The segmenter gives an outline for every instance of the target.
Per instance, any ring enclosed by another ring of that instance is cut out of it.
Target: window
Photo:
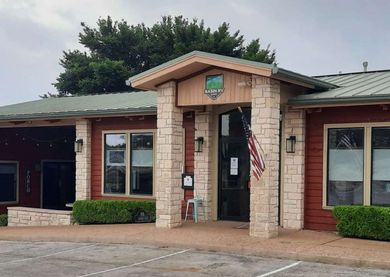
[[[17,202],[17,197],[18,177],[18,164],[15,162],[0,162],[0,202]]]
[[[328,170],[327,193],[327,206],[342,205],[363,204],[363,179],[364,171],[363,167],[364,161],[364,128],[342,128],[338,129],[328,129]]]
[[[131,193],[134,194],[153,195],[153,134],[149,133],[143,134],[131,134]]]
[[[390,206],[390,123],[363,123],[361,124],[351,124],[325,125],[324,150],[324,206],[347,205],[373,205]]]
[[[115,194],[125,194],[126,172],[126,134],[105,134],[105,159],[104,174],[105,178],[104,187],[104,193]]]
[[[137,132],[126,131],[117,133],[108,133],[104,134],[104,174],[103,193],[113,195],[120,195],[153,196],[154,159],[153,141],[154,137],[153,132]]]
[[[371,201],[372,205],[390,205],[390,127],[384,128],[372,128],[372,165],[371,188]]]

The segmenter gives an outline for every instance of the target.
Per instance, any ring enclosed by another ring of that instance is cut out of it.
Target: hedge
[[[8,224],[8,218],[6,214],[0,214],[0,227],[3,226],[7,226]]]
[[[370,239],[390,241],[390,207],[362,206],[336,206],[333,210],[333,214],[337,222],[336,226],[338,231],[342,236]]]
[[[74,202],[72,215],[78,224],[104,224],[127,223],[134,223],[134,217],[141,209],[151,216],[151,221],[155,221],[155,209],[156,211],[155,203],[150,201],[135,201],[113,200],[82,200]]]

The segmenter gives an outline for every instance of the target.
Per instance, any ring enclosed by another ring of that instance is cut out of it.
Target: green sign
[[[218,75],[212,75],[206,76],[205,89],[205,93],[207,96],[213,100],[214,100],[221,95],[221,94],[224,90],[224,79],[222,74]]]

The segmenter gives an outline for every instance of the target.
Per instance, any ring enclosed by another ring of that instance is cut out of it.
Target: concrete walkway
[[[282,230],[278,238],[266,240],[250,237],[247,229],[237,229],[243,223],[219,221],[205,224],[201,223],[197,224],[187,223],[180,228],[170,229],[158,229],[152,224],[112,225],[96,225],[53,227],[6,227],[0,228],[0,240],[52,241],[84,242],[119,243],[189,248],[203,250],[281,258],[362,267],[372,267],[390,269],[390,242],[384,242],[343,238],[331,232],[319,232],[306,230],[300,231],[292,231]]]

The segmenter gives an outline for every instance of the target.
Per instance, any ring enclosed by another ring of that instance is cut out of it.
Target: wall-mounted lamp
[[[296,137],[297,136],[289,136],[286,140],[286,153],[295,153]]]
[[[204,138],[202,137],[197,137],[195,140],[195,152],[202,152],[203,150]]]
[[[78,139],[75,141],[74,148],[76,153],[81,153],[83,150],[83,139]]]

